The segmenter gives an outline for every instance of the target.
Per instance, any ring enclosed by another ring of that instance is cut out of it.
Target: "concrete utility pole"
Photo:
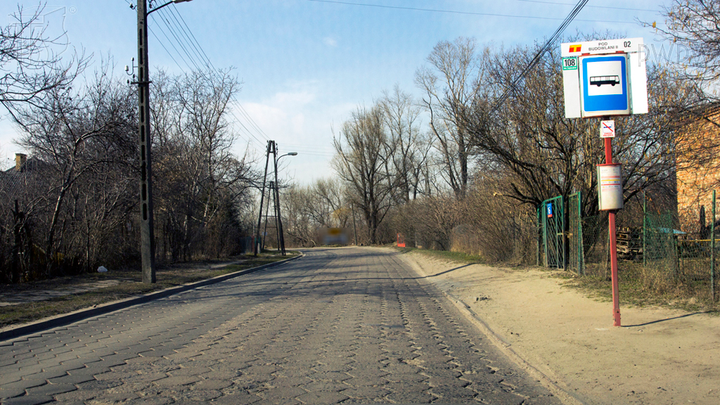
[[[148,49],[147,16],[147,0],[137,0],[138,36],[138,82],[139,120],[140,179],[140,211],[142,278],[143,283],[156,283],[156,276],[154,258],[154,238],[151,170],[151,150],[149,94]]]
[[[192,0],[173,0],[149,11],[147,0],[138,0],[136,6],[137,10],[138,66],[138,88],[139,122],[140,179],[140,213],[142,282],[147,283],[156,283],[156,276],[154,255],[155,251],[153,219],[152,181],[151,146],[149,76],[147,19],[149,14],[172,3],[186,2]]]
[[[298,152],[290,152],[284,155],[277,157],[277,146],[274,140],[269,140],[266,152],[266,163],[261,194],[260,207],[258,221],[258,226],[254,251],[255,257],[259,254],[265,244],[261,242],[261,234],[260,229],[262,221],[265,192],[270,156],[273,155],[273,166],[275,181],[271,181],[269,189],[275,205],[274,208],[275,224],[278,237],[278,250],[285,256],[284,235],[282,225],[279,200],[278,173],[278,162],[282,157],[289,156],[297,156]],[[267,229],[267,218],[269,214],[269,201],[266,215],[266,227]]]
[[[256,238],[254,248],[254,255],[256,256],[260,253],[262,244],[261,233],[264,200],[266,184],[270,153],[275,153],[275,145],[274,141],[269,140],[266,151],[266,163],[262,187],[261,192],[261,196],[259,214],[258,218]]]

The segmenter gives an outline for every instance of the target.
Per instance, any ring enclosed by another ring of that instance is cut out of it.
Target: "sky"
[[[276,140],[279,153],[298,152],[298,156],[282,158],[280,178],[307,185],[318,179],[332,176],[333,137],[356,109],[370,106],[395,86],[417,97],[423,96],[414,83],[415,72],[426,63],[426,59],[436,44],[463,36],[475,38],[480,46],[492,46],[497,49],[542,42],[552,35],[575,5],[574,0],[261,0],[194,0],[166,6],[150,15],[149,60],[152,72],[161,68],[171,73],[191,73],[195,67],[210,63],[216,69],[232,69],[243,85],[233,104],[230,118],[239,136],[234,147],[236,154],[241,155],[247,150],[257,161],[257,167],[264,166],[266,140]],[[137,54],[136,30],[137,19],[132,0],[77,0],[47,2],[41,23],[48,33],[65,36],[68,46],[58,51],[68,55],[79,49],[92,56],[91,72],[104,60],[111,58],[115,77],[126,77],[124,69]],[[628,38],[641,37],[652,47],[666,50],[665,58],[672,58],[672,49],[657,36],[652,28],[644,28],[638,21],[663,23],[662,6],[670,6],[670,0],[591,0],[566,30],[565,35],[612,31]],[[5,168],[12,166],[15,152],[25,152],[12,142],[19,133],[3,110],[0,114],[0,160]],[[12,23],[11,15],[21,6],[27,14],[38,8],[38,1],[4,1],[0,7],[0,23],[4,26]],[[166,2],[154,1],[155,8]]]

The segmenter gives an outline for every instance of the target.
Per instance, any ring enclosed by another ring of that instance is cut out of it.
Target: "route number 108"
[[[576,70],[578,67],[578,59],[575,57],[568,57],[562,59],[562,66],[563,70]]]

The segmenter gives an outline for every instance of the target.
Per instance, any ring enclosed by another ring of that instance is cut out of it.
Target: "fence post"
[[[543,202],[543,206],[541,208],[541,218],[543,226],[543,233],[542,237],[543,245],[543,256],[544,266],[547,267],[549,266],[548,255],[548,250],[547,221],[546,204],[547,203]]]
[[[566,212],[565,199],[561,194],[560,199],[560,209],[562,210],[560,213],[561,225],[561,229],[562,234],[561,239],[562,244],[557,244],[562,247],[562,266],[563,270],[567,270],[568,266],[568,254],[567,250],[568,244],[568,238],[566,226]]]
[[[647,203],[646,194],[643,190],[643,267],[646,267],[647,263],[647,255],[648,255],[646,242],[647,232],[646,234],[647,224]]]
[[[711,299],[713,303],[715,300],[715,232],[716,210],[716,190],[713,190],[712,195],[712,210],[711,233],[711,259],[710,268],[711,272],[710,276],[711,286]]]
[[[540,267],[540,261],[541,255],[540,251],[541,237],[542,237],[540,228],[541,226],[541,204],[536,209],[536,265]]]
[[[578,191],[577,196],[578,204],[577,211],[578,219],[577,217],[578,223],[578,273],[583,275],[585,275],[584,256],[584,248],[582,228],[582,198],[581,191]]]

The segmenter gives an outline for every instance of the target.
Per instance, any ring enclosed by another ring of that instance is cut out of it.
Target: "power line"
[[[153,29],[149,27],[148,29],[155,39],[159,42],[162,47],[170,57],[181,70],[184,74],[185,73],[184,69],[182,67],[178,61],[177,61],[173,55],[167,48],[161,39],[156,35],[154,30]],[[179,52],[175,46],[170,40],[165,32],[161,30],[161,31],[166,38],[170,43],[170,44],[175,50],[179,55]],[[193,68],[188,65],[188,66],[191,70]]]
[[[187,30],[183,29],[183,32],[185,32],[187,37],[191,40],[191,44],[195,44],[194,47],[197,51],[198,49],[202,56],[207,62],[212,71],[216,71],[217,70],[212,63],[195,36],[190,30],[181,14],[174,9],[170,9],[170,11],[173,12],[173,15],[178,15],[175,17],[176,21],[182,21],[181,27],[188,27]]]
[[[652,12],[656,12],[659,10],[647,9],[635,8],[631,8],[611,6],[601,6],[587,5],[586,8],[597,8],[605,10],[616,10],[635,11]],[[535,0],[517,0],[517,1],[529,3],[544,4],[555,5],[572,6],[575,4],[569,3],[547,1]]]
[[[182,50],[186,57],[186,60],[189,60],[195,68],[195,70],[200,70],[200,67],[196,61],[194,56],[189,52],[185,44],[175,29],[168,20],[165,15],[165,9],[161,9],[157,14],[160,19],[165,25],[172,36],[174,37],[175,41]],[[169,37],[168,38],[169,41],[173,41]]]
[[[263,142],[256,137],[235,114],[236,113],[230,108],[227,111],[232,118],[234,119],[230,121],[230,124],[236,124],[241,127],[242,131],[239,131],[238,136],[249,142],[256,141],[258,145],[263,146]],[[172,54],[158,37],[154,33],[154,32],[151,28],[150,31],[160,43],[161,45],[166,51],[176,64],[183,74],[188,74],[185,70],[177,61],[172,55]],[[192,70],[194,69],[190,66],[187,66]],[[245,133],[244,137],[241,133]],[[234,106],[232,105],[229,106],[232,107]]]
[[[207,70],[213,74],[217,74],[218,72],[186,23],[179,12],[176,9],[168,12],[173,12],[181,18],[174,17],[175,21],[174,25],[182,31],[187,41],[193,49],[197,58],[203,61]],[[240,112],[250,126],[265,141],[261,141],[234,113],[234,111],[230,110],[231,114],[237,120],[250,136],[260,143],[264,149],[264,143],[268,140],[268,137],[260,127],[255,122],[239,102],[233,98],[231,102]],[[187,47],[184,48],[187,53]],[[202,75],[202,69],[199,69]]]
[[[477,12],[437,9],[422,8],[403,6],[396,6],[377,4],[353,2],[336,0],[306,0],[311,2],[337,4],[344,5],[378,8],[401,10],[451,14],[468,15],[491,17],[511,18],[522,19],[551,20],[563,20],[563,18],[526,15],[518,15],[495,13]],[[587,20],[579,19],[575,21],[583,22],[604,23],[615,23],[634,24],[637,22],[629,21]]]
[[[212,76],[219,75],[218,70],[213,66],[211,61],[178,11],[172,8],[158,9],[159,22],[158,27],[171,46],[174,51],[185,63],[190,70],[194,70],[207,79],[205,71],[209,72]],[[268,137],[251,117],[240,103],[234,97],[230,100],[228,112],[233,119],[230,123],[239,125],[239,129],[246,134],[248,142],[255,141],[263,150]],[[183,73],[187,73],[160,38],[151,30],[154,36]],[[240,119],[235,113],[236,108],[244,119]]]
[[[516,88],[517,85],[529,72],[533,68],[538,64],[542,57],[556,42],[570,23],[574,20],[575,16],[584,8],[588,1],[589,0],[580,0],[558,28],[556,30],[547,42],[540,48],[531,61],[520,74],[512,82],[509,87],[496,102],[492,109],[491,107],[490,113],[496,111]]]

